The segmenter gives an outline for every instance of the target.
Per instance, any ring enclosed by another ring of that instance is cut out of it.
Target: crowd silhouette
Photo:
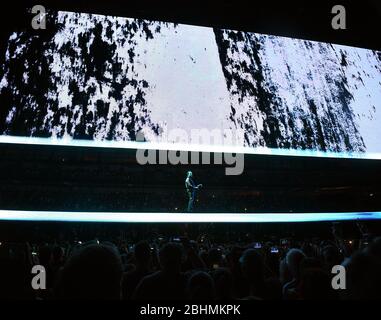
[[[359,239],[354,244],[338,238],[300,241],[294,239],[249,243],[245,245],[232,242],[214,243],[205,234],[194,240],[185,237],[171,237],[137,241],[135,244],[94,240],[85,242],[43,243],[38,244],[2,242],[0,246],[0,294],[2,299],[81,299],[146,300],[227,300],[231,299],[264,300],[376,299],[381,297],[379,289],[381,284],[381,237],[374,236],[366,241]],[[31,286],[31,267],[37,264],[44,266],[46,273],[46,290],[34,290]],[[346,272],[346,290],[335,290],[332,286],[332,278],[336,275],[331,271],[334,265],[344,265]]]

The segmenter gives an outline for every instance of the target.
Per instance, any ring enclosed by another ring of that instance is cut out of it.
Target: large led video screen
[[[59,11],[50,13],[47,30],[23,30],[10,34],[0,73],[0,142],[42,143],[137,148],[150,146],[180,149],[199,147],[201,151],[210,149],[215,140],[195,140],[192,130],[199,129],[207,132],[228,130],[240,133],[240,138],[230,142],[223,139],[217,144],[220,151],[298,155],[368,158],[381,159],[381,52],[360,48],[239,31],[92,14]],[[180,139],[172,133],[177,130],[186,134]],[[138,139],[138,133],[143,133],[144,141]]]

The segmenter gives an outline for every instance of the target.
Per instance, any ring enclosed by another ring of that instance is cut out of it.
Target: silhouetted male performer
[[[187,212],[192,212],[193,210],[196,192],[196,190],[200,189],[202,186],[202,184],[196,185],[194,181],[193,180],[193,175],[191,171],[189,171],[188,170],[187,175],[185,182],[185,186],[188,196],[189,199],[188,202]]]

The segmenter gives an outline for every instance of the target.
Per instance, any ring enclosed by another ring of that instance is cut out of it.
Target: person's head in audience
[[[159,255],[159,259],[161,267],[164,272],[173,273],[179,273],[181,269],[181,265],[183,256],[183,247],[179,244],[174,242],[170,242],[166,244],[160,249]]]
[[[300,271],[301,263],[305,258],[305,254],[299,249],[293,248],[288,251],[285,258],[286,264],[291,276],[294,280],[298,280],[300,276]]]
[[[347,286],[349,294],[345,294],[345,298],[354,299],[381,299],[381,258],[377,253],[379,249],[378,247],[379,243],[371,244],[369,248],[364,249],[353,254],[349,260],[345,264],[346,268]]]
[[[264,292],[263,293],[264,287],[264,263],[261,254],[254,249],[247,249],[242,255],[240,259],[241,266],[243,277],[247,280],[250,287],[250,295],[253,296],[262,297]]]
[[[211,276],[207,273],[202,271],[198,271],[191,275],[188,281],[187,286],[187,297],[191,300],[211,300],[215,298],[215,288],[213,280]]]
[[[240,259],[242,254],[244,250],[240,247],[236,246],[233,246],[229,251],[226,257],[228,265],[230,269],[236,272],[240,272],[241,270]]]
[[[120,257],[115,247],[103,244],[89,244],[76,249],[65,264],[61,272],[56,290],[57,297],[65,299],[119,299],[121,294],[122,265]]]
[[[222,253],[220,249],[218,248],[211,248],[208,253],[208,259],[207,257],[208,265],[209,269],[214,269],[222,266],[223,264]]]
[[[134,256],[136,263],[136,267],[142,269],[149,269],[150,264],[152,260],[151,247],[147,241],[139,241],[134,247]]]

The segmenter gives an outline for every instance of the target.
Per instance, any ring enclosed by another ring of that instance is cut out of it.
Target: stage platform
[[[269,223],[274,222],[278,223],[297,222],[341,221],[358,220],[376,220],[381,219],[381,212],[349,212],[327,213],[228,213],[167,213],[127,212],[72,212],[50,211],[28,211],[0,210],[0,220],[15,221],[56,221],[79,222],[108,222],[131,223]]]

